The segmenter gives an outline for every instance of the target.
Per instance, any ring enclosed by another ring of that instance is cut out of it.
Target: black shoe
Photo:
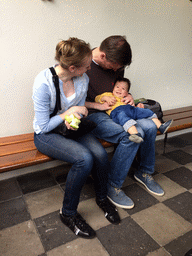
[[[101,200],[100,200],[96,198],[96,202],[99,207],[104,211],[105,216],[109,222],[113,223],[111,224],[116,224],[116,225],[120,223],[120,217],[115,206],[110,202],[108,198]]]
[[[82,236],[80,237],[86,238],[90,238],[90,239],[95,237],[96,236],[96,232],[89,226],[79,213],[78,213],[75,215],[71,216],[67,216],[63,214],[62,215],[62,210],[60,210],[60,215],[61,221],[75,233],[75,235]]]
[[[192,249],[191,249],[184,255],[187,256],[192,256]]]

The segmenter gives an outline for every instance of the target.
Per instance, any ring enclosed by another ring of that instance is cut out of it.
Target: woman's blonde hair
[[[90,48],[90,45],[84,41],[77,38],[71,37],[67,40],[63,40],[58,43],[56,47],[56,50],[55,59],[58,61],[62,68],[66,69],[73,65],[77,67],[78,67],[82,66],[83,60],[84,62],[85,57],[90,56],[92,52]]]

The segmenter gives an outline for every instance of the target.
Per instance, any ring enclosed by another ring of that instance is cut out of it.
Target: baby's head
[[[123,98],[127,96],[128,95],[131,84],[129,79],[120,77],[119,77],[115,80],[115,84],[113,90],[113,95],[117,97]]]

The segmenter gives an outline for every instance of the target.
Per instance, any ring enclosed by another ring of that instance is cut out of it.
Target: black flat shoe
[[[67,216],[63,214],[62,215],[62,210],[60,210],[60,217],[61,221],[75,233],[75,235],[85,238],[87,238],[91,239],[95,237],[96,236],[96,232],[89,226],[79,213],[78,213],[75,215],[71,216]]]
[[[120,217],[116,208],[109,200],[107,197],[106,199],[102,200],[96,199],[96,202],[99,207],[104,211],[105,216],[110,223],[117,225],[120,223]]]
[[[184,255],[187,256],[192,256],[192,249],[191,249]]]

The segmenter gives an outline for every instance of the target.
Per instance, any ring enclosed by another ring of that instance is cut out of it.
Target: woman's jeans
[[[112,143],[117,143],[118,145],[113,156],[111,163],[111,169],[109,173],[109,184],[117,188],[121,188],[124,181],[127,176],[128,172],[135,157],[137,152],[138,151],[139,165],[138,171],[150,174],[154,173],[155,157],[155,141],[157,130],[156,126],[152,120],[145,119],[137,120],[136,128],[143,138],[144,142],[140,144],[135,143],[129,140],[129,133],[125,132],[122,126],[114,122],[106,113],[102,112],[98,112],[90,115],[86,118],[95,122],[98,126],[94,129],[94,133],[96,137],[100,138]]]
[[[56,159],[71,163],[72,167],[69,172],[67,177],[65,193],[63,204],[62,213],[68,215],[72,215],[76,214],[77,208],[79,201],[81,190],[87,178],[91,173],[93,177],[96,195],[97,198],[103,200],[107,195],[107,184],[108,176],[110,165],[108,161],[108,156],[105,150],[97,139],[90,133],[85,135],[81,137],[76,140],[68,139],[61,135],[49,132],[51,133],[38,134],[34,134],[34,139],[35,145],[39,151],[48,156]]]

